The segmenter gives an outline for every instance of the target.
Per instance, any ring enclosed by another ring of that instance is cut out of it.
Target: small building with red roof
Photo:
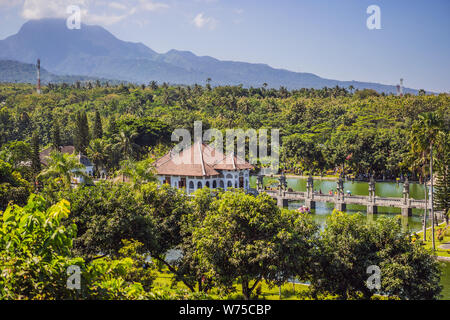
[[[174,187],[181,188],[185,188],[187,193],[191,193],[200,188],[207,187],[213,189],[220,188],[226,190],[229,188],[241,188],[247,191],[250,187],[250,172],[254,167],[249,163],[233,154],[225,154],[211,146],[201,142],[197,142],[179,152],[172,150],[155,162],[155,166],[157,177],[161,183],[166,183]]]

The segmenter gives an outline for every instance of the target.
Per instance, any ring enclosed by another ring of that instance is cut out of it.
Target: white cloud
[[[169,5],[165,4],[165,3],[149,1],[145,0],[140,0],[141,4],[141,8],[148,11],[155,11],[169,8]]]
[[[22,4],[23,0],[0,0],[0,7],[12,7],[17,6]]]
[[[211,17],[208,17],[204,16],[204,13],[198,13],[192,21],[194,25],[198,28],[202,28],[207,27],[212,30],[216,28],[217,24],[217,20]]]
[[[127,8],[127,6],[121,3],[117,2],[112,2],[108,3],[108,6],[114,9],[122,10],[126,10]]]
[[[88,0],[24,0],[21,14],[23,18],[28,19],[55,18],[65,18],[70,17],[66,10],[68,6],[73,5],[79,6],[81,10],[81,23],[110,25],[117,23],[142,10],[149,11],[154,11],[169,8],[167,4],[160,2],[154,2],[150,0],[118,0],[111,2]],[[4,0],[0,0],[0,5]],[[119,9],[122,13],[117,13]]]
[[[202,3],[210,4],[211,3],[215,3],[219,1],[217,0],[195,0],[195,2]]]
[[[85,7],[87,2],[84,0],[25,0],[23,5],[21,14],[23,18],[28,19],[55,18],[67,17],[69,16],[66,11],[68,6],[72,5],[76,5],[80,6],[81,11],[82,15],[87,13],[86,9],[81,7]]]
[[[89,24],[90,24],[111,25],[119,22],[130,16],[130,12],[122,15],[105,15],[91,14],[87,15],[85,21]]]

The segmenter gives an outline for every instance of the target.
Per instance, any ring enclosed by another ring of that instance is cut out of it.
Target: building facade
[[[230,188],[241,188],[248,191],[250,187],[250,170],[254,169],[251,164],[235,156],[234,154],[226,155],[212,147],[203,143],[196,142],[191,147],[177,153],[172,151],[156,161],[155,166],[158,180],[163,184],[166,183],[177,188],[184,188],[188,194],[204,187],[215,189],[220,188],[226,190]]]

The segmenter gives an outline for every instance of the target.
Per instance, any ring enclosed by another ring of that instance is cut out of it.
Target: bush
[[[357,299],[361,297],[367,300],[375,294],[379,294],[402,299],[438,299],[442,288],[439,283],[440,279],[440,271],[439,264],[431,254],[420,245],[420,241],[411,242],[407,233],[402,232],[401,226],[397,223],[396,219],[381,217],[372,223],[368,224],[365,217],[360,214],[350,216],[346,214],[336,212],[327,220],[327,224],[321,238],[318,252],[312,273],[311,289],[317,294],[328,294],[337,295],[345,299]],[[381,269],[381,290],[370,290],[366,285],[369,275],[366,268],[375,265]]]

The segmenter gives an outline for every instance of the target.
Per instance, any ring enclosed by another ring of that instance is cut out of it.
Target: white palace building
[[[181,188],[185,188],[187,193],[191,193],[201,188],[206,187],[213,189],[220,188],[226,190],[229,188],[241,188],[248,191],[250,187],[250,170],[254,168],[251,164],[237,157],[233,154],[225,155],[211,146],[205,144],[200,142],[196,142],[189,147],[177,153],[172,150],[164,156],[156,161],[155,166],[157,177],[162,184],[166,183],[174,187]]]

